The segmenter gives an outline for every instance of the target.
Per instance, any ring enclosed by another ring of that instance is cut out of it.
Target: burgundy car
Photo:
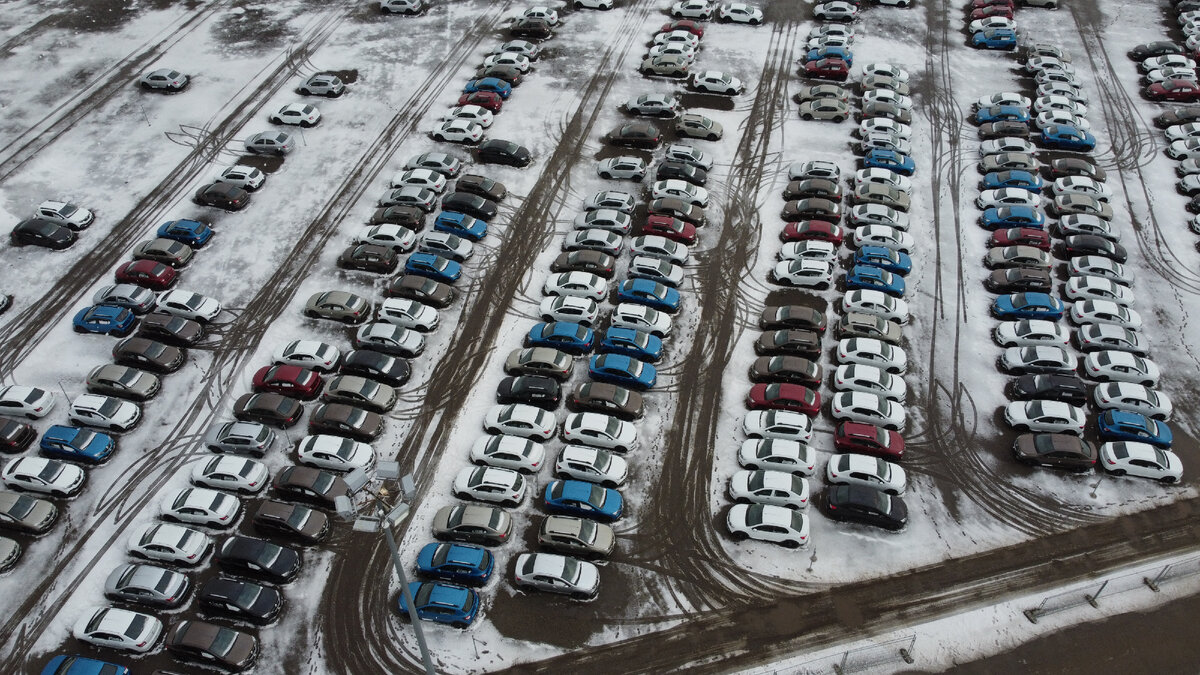
[[[813,240],[830,242],[836,246],[843,244],[844,234],[843,228],[832,222],[820,220],[807,220],[787,223],[780,235],[782,241],[787,242]]]
[[[657,235],[689,246],[695,242],[697,234],[697,229],[694,225],[673,217],[662,215],[649,215],[641,231],[643,235]]]
[[[971,7],[975,9],[991,6],[1004,6],[1013,9],[1014,5],[1013,0],[973,0]]]
[[[894,461],[902,460],[905,449],[905,442],[899,433],[868,424],[849,422],[844,422],[838,426],[835,437],[835,447],[838,452],[850,452],[866,454]]]
[[[1019,227],[998,230],[994,231],[988,245],[992,247],[997,247],[1015,245],[1027,245],[1046,251],[1050,250],[1050,238],[1047,232],[1038,228]]]
[[[747,396],[746,402],[748,408],[756,410],[784,410],[798,412],[811,416],[818,415],[821,404],[821,398],[819,393],[802,385],[787,383],[765,383],[754,385]]]
[[[1008,5],[991,5],[974,9],[970,15],[970,20],[976,20],[996,16],[1011,19],[1013,18],[1013,8]]]
[[[292,365],[277,365],[260,368],[253,377],[252,387],[255,392],[274,392],[302,400],[312,400],[319,395],[323,387],[323,380],[315,371]]]
[[[676,20],[665,24],[660,28],[659,33],[665,33],[677,30],[685,30],[692,34],[702,38],[704,34],[704,29],[702,25],[696,21],[683,19],[684,20]]]
[[[498,93],[486,91],[478,91],[461,95],[458,100],[458,105],[478,105],[494,113],[499,112],[503,104],[503,100]]]
[[[115,271],[115,278],[118,283],[131,283],[152,290],[164,290],[170,288],[177,280],[178,272],[172,267],[150,260],[135,260],[123,264]]]
[[[848,77],[850,69],[847,63],[843,59],[831,57],[809,62],[804,65],[804,75],[808,77],[815,78],[826,79],[836,81],[845,81]]]
[[[1174,79],[1152,84],[1143,91],[1147,98],[1159,101],[1194,102],[1200,100],[1200,84],[1188,80]]]

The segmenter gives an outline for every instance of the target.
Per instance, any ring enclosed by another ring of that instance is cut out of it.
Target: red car
[[[830,57],[810,62],[804,65],[804,73],[807,77],[825,79],[837,81],[845,81],[848,77],[850,69],[847,63],[843,59]]]
[[[898,462],[903,458],[905,447],[904,439],[896,432],[865,423],[844,422],[838,426],[835,437],[835,447],[838,452],[849,452],[866,454]]]
[[[1022,228],[1018,227],[994,231],[988,245],[992,247],[998,247],[1014,245],[1023,245],[1032,246],[1045,251],[1050,251],[1050,237],[1046,231],[1035,228]]]
[[[498,93],[487,91],[476,91],[478,92],[465,93],[458,98],[458,105],[478,105],[494,113],[499,112],[504,101]]]
[[[314,371],[297,366],[287,365],[261,367],[253,377],[252,387],[255,392],[272,392],[302,400],[312,400],[320,394],[324,383],[320,376]]]
[[[785,242],[812,240],[831,242],[836,246],[842,245],[844,237],[844,229],[835,223],[819,220],[806,220],[787,223],[780,235],[781,240]]]
[[[1011,9],[1016,8],[1012,0],[973,0],[971,7],[975,9],[990,6],[1005,6]]]
[[[692,224],[673,217],[662,215],[650,215],[642,229],[642,235],[657,235],[687,245],[693,244],[697,236],[697,228]]]
[[[124,263],[115,271],[115,278],[118,283],[131,283],[152,290],[164,290],[170,288],[177,280],[178,272],[172,267],[150,260],[137,260]]]
[[[977,20],[996,16],[1011,19],[1013,18],[1013,8],[1008,5],[990,5],[990,6],[978,8],[973,10],[970,15],[970,20]]]
[[[1144,94],[1147,98],[1160,101],[1193,102],[1200,100],[1200,84],[1188,80],[1174,79],[1150,85],[1144,90]]]
[[[755,384],[748,393],[746,402],[748,408],[756,410],[784,410],[798,412],[811,416],[816,416],[819,412],[821,404],[821,398],[819,393],[802,385],[786,383]]]
[[[665,33],[677,30],[685,30],[698,37],[703,37],[704,33],[704,29],[702,25],[694,20],[678,20],[666,23],[660,28],[659,33]]]

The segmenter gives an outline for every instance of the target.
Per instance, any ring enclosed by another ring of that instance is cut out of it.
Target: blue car
[[[1064,315],[1064,307],[1061,301],[1056,298],[1045,293],[1029,293],[1018,293],[1000,296],[993,301],[992,312],[996,318],[1004,320],[1035,319],[1058,320]]]
[[[1164,449],[1170,448],[1173,442],[1173,435],[1170,429],[1164,422],[1152,419],[1138,413],[1116,410],[1108,410],[1099,416],[1097,422],[1099,434],[1102,441],[1126,441],[1145,442]]]
[[[673,313],[679,310],[681,297],[678,291],[663,284],[647,279],[639,278],[625,281],[620,284],[617,291],[617,302],[631,302],[645,305],[664,312]]]
[[[878,246],[863,246],[857,250],[853,258],[852,264],[856,266],[864,265],[878,267],[892,273],[903,276],[908,274],[912,268],[911,258],[905,253],[884,247]]]
[[[656,368],[652,365],[622,354],[605,353],[592,356],[589,361],[589,375],[592,379],[642,391],[653,387],[656,383]]]
[[[866,153],[863,159],[864,168],[883,168],[910,177],[915,171],[915,162],[909,157],[894,150],[879,148],[873,148]]]
[[[410,255],[405,264],[405,272],[430,278],[436,281],[454,284],[461,276],[462,268],[460,264],[456,262],[431,253],[415,253]]]
[[[113,663],[91,659],[76,655],[59,655],[52,658],[39,675],[131,675],[131,671],[127,667]]]
[[[487,224],[480,220],[464,214],[450,211],[443,211],[436,218],[433,226],[436,231],[450,233],[474,242],[482,239],[487,234]]]
[[[80,333],[90,333],[121,336],[126,336],[132,332],[136,324],[137,318],[130,309],[116,306],[100,304],[85,308],[76,313],[72,321],[74,331]]]
[[[984,176],[980,186],[981,190],[1008,188],[1017,188],[1040,193],[1044,186],[1044,182],[1039,175],[1030,172],[1018,170],[1008,170],[990,172]]]
[[[479,595],[473,590],[459,585],[436,581],[430,582],[410,582],[408,586],[413,599],[417,615],[423,620],[442,623],[457,628],[466,628],[475,620],[480,604]],[[400,593],[398,603],[401,613],[407,615],[408,609],[404,594]]]
[[[853,55],[852,51],[845,47],[835,46],[827,46],[809,50],[805,58],[806,62],[819,60],[825,58],[838,58],[844,60],[848,66],[853,66]]]
[[[198,221],[185,219],[166,222],[157,229],[157,237],[175,240],[194,248],[199,248],[203,246],[212,238],[214,231],[206,224]]]
[[[544,495],[545,508],[550,512],[582,517],[608,523],[620,518],[623,511],[623,500],[621,494],[615,490],[587,482],[575,480],[556,480],[547,485]]]
[[[977,48],[997,50],[1012,50],[1016,48],[1017,44],[1017,36],[1015,30],[1004,28],[991,28],[977,32],[972,37],[972,45]]]
[[[432,578],[469,585],[483,585],[489,580],[494,568],[494,555],[485,549],[475,545],[452,543],[431,543],[424,546],[418,554],[417,567],[419,573]]]
[[[527,338],[530,347],[550,347],[574,355],[582,355],[592,351],[595,344],[594,332],[589,328],[579,323],[566,321],[537,323],[529,332]]]
[[[975,112],[975,123],[980,124],[998,121],[1015,121],[1029,123],[1031,119],[1027,109],[1018,106],[1006,105],[1000,105],[981,108]]]
[[[96,464],[104,463],[116,449],[116,443],[113,438],[105,434],[89,430],[55,424],[49,428],[42,437],[39,446],[42,454],[52,458]]]
[[[979,219],[979,224],[984,228],[990,230],[1007,229],[1015,227],[1044,228],[1045,218],[1044,213],[1035,207],[1017,206],[992,207],[984,210]]]
[[[870,266],[861,266],[855,265],[846,278],[846,290],[871,289],[877,290],[897,298],[901,298],[905,295],[906,285],[904,279],[878,267]]]
[[[463,93],[468,94],[482,91],[493,92],[499,95],[503,99],[508,99],[512,92],[512,86],[507,82],[498,78],[492,77],[487,77],[469,81],[464,88]]]
[[[646,332],[631,328],[619,327],[610,327],[606,332],[599,346],[601,352],[627,355],[640,361],[655,362],[661,359],[663,346],[662,340],[658,337]]]
[[[1040,139],[1040,144],[1050,149],[1084,152],[1090,152],[1095,148],[1096,140],[1094,136],[1073,126],[1065,125],[1052,125],[1042,130]]]

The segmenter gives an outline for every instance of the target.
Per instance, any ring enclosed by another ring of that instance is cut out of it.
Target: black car
[[[419,208],[411,206],[397,205],[375,209],[368,224],[394,224],[418,232],[425,229],[427,214]]]
[[[614,273],[615,261],[613,257],[603,252],[591,250],[578,250],[561,254],[551,263],[551,271],[557,273],[577,271],[592,273],[607,279],[611,279]]]
[[[281,394],[267,392],[244,394],[236,400],[233,410],[234,416],[239,420],[256,422],[269,426],[288,428],[295,425],[303,414],[303,407],[301,401]]]
[[[1167,128],[1172,126],[1200,121],[1200,108],[1175,108],[1164,113],[1155,118],[1155,125],[1160,128]]]
[[[1185,50],[1180,46],[1172,42],[1164,41],[1159,41],[1137,45],[1128,52],[1128,56],[1132,59],[1139,62],[1149,58],[1175,54],[1185,54]]]
[[[246,207],[250,200],[250,192],[231,184],[218,182],[200,188],[194,195],[194,200],[197,204],[219,208],[232,211],[237,211]]]
[[[257,624],[267,624],[277,618],[283,607],[283,596],[275,589],[252,582],[223,577],[207,580],[197,591],[196,599],[204,609],[250,621]]]
[[[29,447],[33,440],[37,439],[38,431],[30,425],[19,421],[7,418],[0,418],[0,452],[9,453],[19,453]]]
[[[457,191],[443,197],[441,206],[445,210],[458,212],[477,218],[486,222],[492,220],[498,213],[497,203],[489,199],[470,192]]]
[[[1030,133],[1029,124],[1013,120],[1000,120],[998,121],[986,123],[980,126],[978,131],[980,138],[987,139],[1005,137],[1018,137],[1022,138],[1027,137]]]
[[[662,161],[656,167],[656,180],[680,179],[698,186],[704,186],[707,181],[707,172],[701,167],[677,161]]]
[[[283,498],[304,501],[326,508],[334,508],[337,496],[350,496],[349,487],[342,478],[330,472],[305,466],[289,466],[277,473],[273,481],[273,488],[276,494]]]
[[[706,215],[702,208],[674,198],[662,198],[651,201],[647,209],[649,215],[664,215],[679,219],[699,227],[703,226],[706,221]]]
[[[764,332],[756,341],[754,347],[755,353],[760,356],[772,355],[790,355],[807,357],[819,354],[821,347],[819,334],[809,330],[782,329],[780,330]]]
[[[398,297],[411,299],[438,308],[445,308],[453,302],[456,296],[454,290],[449,286],[423,276],[409,274],[405,274],[394,278],[389,284],[384,293],[390,297]]]
[[[536,375],[508,376],[502,380],[498,387],[496,397],[499,404],[521,403],[532,405],[552,411],[558,407],[561,397],[561,388],[559,382],[549,377]]]
[[[300,505],[281,501],[269,500],[260,505],[252,520],[255,529],[264,533],[281,535],[309,543],[314,543],[324,540],[330,532],[329,518],[325,513]]]
[[[842,189],[836,182],[827,179],[815,178],[811,179],[790,181],[784,188],[783,195],[784,200],[794,200],[819,197],[834,201],[842,201]]]
[[[533,17],[520,17],[509,27],[509,31],[512,36],[525,39],[549,39],[553,34],[551,25],[545,20]]]
[[[354,350],[347,355],[340,369],[341,374],[355,375],[382,382],[391,386],[400,386],[406,383],[411,375],[411,367],[406,359],[370,350]]]
[[[660,130],[652,124],[644,122],[631,122],[621,126],[609,133],[606,139],[608,143],[618,146],[646,149],[655,149],[661,144],[662,134]]]
[[[138,326],[137,336],[146,338],[178,347],[185,347],[193,345],[203,337],[203,326],[198,322],[169,314],[160,312],[155,312],[144,316]]]
[[[1077,377],[1072,375],[1041,374],[1037,375],[1025,375],[1018,378],[1009,385],[1008,395],[1015,400],[1026,400],[1043,399],[1059,401],[1074,405],[1084,405],[1088,399],[1088,391],[1086,385]]]
[[[478,160],[483,163],[492,163],[520,167],[526,167],[531,162],[531,155],[525,147],[513,142],[499,139],[488,139],[476,147],[476,155]]]
[[[356,244],[346,248],[338,258],[337,263],[340,268],[380,273],[391,273],[396,269],[399,263],[399,257],[396,251],[389,247],[370,244]]]
[[[297,551],[260,539],[238,535],[233,535],[223,541],[214,555],[214,559],[221,568],[229,572],[267,579],[277,583],[285,583],[295,578],[301,567],[301,557]]]
[[[752,382],[759,383],[788,383],[814,387],[819,386],[823,379],[823,369],[820,364],[805,358],[793,356],[764,356],[756,359],[749,369],[749,377]]]
[[[507,190],[504,184],[486,177],[473,174],[465,174],[458,179],[455,185],[455,190],[459,192],[465,192],[477,195],[495,202],[501,201],[507,196]]]
[[[1061,250],[1062,257],[1069,258],[1092,255],[1096,255],[1109,258],[1119,263],[1125,263],[1127,259],[1127,253],[1124,247],[1117,243],[1103,237],[1095,235],[1075,235],[1064,238]]]
[[[854,485],[835,485],[828,490],[824,503],[826,515],[835,520],[857,522],[892,530],[902,530],[907,522],[907,507],[901,499],[866,486]]]
[[[1051,288],[1052,281],[1049,270],[1038,268],[1017,267],[1013,268],[994,270],[984,281],[984,286],[992,293],[1015,293],[1031,291],[1036,292],[1048,292]]]
[[[1012,454],[1017,461],[1029,465],[1037,465],[1080,472],[1087,472],[1097,463],[1097,450],[1091,443],[1071,434],[1037,433],[1027,433],[1017,437],[1012,446]]]
[[[1080,176],[1090,178],[1099,182],[1106,181],[1107,176],[1105,171],[1090,161],[1080,158],[1072,157],[1068,158],[1061,158],[1052,160],[1049,165],[1050,178],[1055,178],[1071,176]]]
[[[34,245],[59,250],[68,248],[77,240],[78,235],[69,228],[47,220],[36,218],[32,218],[20,222],[13,230],[10,236],[11,243],[16,246]]]
[[[157,341],[137,336],[124,339],[113,348],[113,358],[117,364],[146,369],[155,373],[163,374],[176,371],[182,366],[186,358],[186,351]]]

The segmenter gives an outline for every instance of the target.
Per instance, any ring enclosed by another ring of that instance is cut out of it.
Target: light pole
[[[362,505],[367,511],[364,515],[350,497],[336,497],[335,508],[341,518],[354,521],[353,530],[363,532],[383,532],[395,570],[400,582],[401,592],[414,630],[425,671],[429,675],[437,675],[424,636],[422,626],[402,563],[394,535],[393,528],[407,517],[410,508],[408,503],[415,495],[415,488],[411,474],[400,477],[398,462],[379,462],[376,467],[376,478],[385,481],[399,481],[400,490],[395,505],[389,503],[390,492],[383,486],[377,492],[366,486],[371,479],[361,468],[345,476],[353,494],[363,489],[370,497],[369,503]]]

